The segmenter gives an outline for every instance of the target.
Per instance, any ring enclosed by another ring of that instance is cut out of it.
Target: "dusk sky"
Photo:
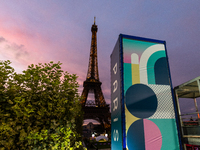
[[[63,63],[62,69],[79,76],[78,81],[80,85],[79,90],[81,94],[83,87],[83,82],[86,78],[89,61],[89,57],[91,41],[91,27],[94,22],[94,15],[96,18],[96,23],[98,26],[97,38],[98,60],[100,81],[102,82],[102,88],[106,102],[110,104],[110,56],[120,33],[125,34],[161,40],[166,41],[167,50],[172,80],[173,87],[200,76],[199,62],[200,52],[200,0],[184,0],[168,1],[154,0],[150,1],[140,0],[67,0],[36,0],[32,1],[22,0],[18,1],[16,0],[10,1],[2,0],[0,6],[0,60],[10,60],[17,73],[22,73],[30,64],[47,63],[51,61]],[[182,105],[185,112],[190,112],[190,107],[186,105]],[[200,100],[196,102],[200,104]]]

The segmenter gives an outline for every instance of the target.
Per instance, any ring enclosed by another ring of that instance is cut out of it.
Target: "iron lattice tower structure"
[[[106,123],[107,124],[110,124],[108,120],[109,117],[110,119],[109,105],[106,104],[102,91],[101,86],[102,83],[99,80],[98,66],[97,53],[97,33],[98,29],[97,26],[94,20],[94,23],[91,28],[92,35],[90,52],[89,63],[87,75],[86,79],[83,84],[82,101],[81,99],[82,108],[84,112],[84,119],[93,119],[101,123],[101,125],[105,128]],[[94,95],[94,100],[87,100],[88,96],[88,93],[93,93]]]

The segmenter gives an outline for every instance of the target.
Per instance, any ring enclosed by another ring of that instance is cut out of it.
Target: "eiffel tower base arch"
[[[110,125],[110,123],[109,119],[111,114],[110,114],[109,110],[109,106],[103,107],[88,107],[86,106],[81,109],[84,111],[84,120],[88,119],[92,119],[100,123],[101,125],[104,129],[105,131],[106,127]]]

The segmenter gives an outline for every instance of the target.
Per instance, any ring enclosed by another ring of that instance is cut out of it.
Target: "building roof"
[[[197,77],[193,79],[178,86],[174,88],[176,92],[177,95],[178,93],[178,97],[181,98],[195,98],[200,97],[200,76],[198,77]]]

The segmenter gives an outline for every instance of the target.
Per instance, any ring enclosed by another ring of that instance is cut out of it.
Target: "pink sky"
[[[47,63],[51,61],[58,62],[63,62],[62,69],[70,73],[74,73],[79,76],[78,81],[80,85],[79,91],[82,92],[82,85],[86,77],[89,60],[89,56],[91,40],[91,27],[96,15],[96,23],[98,26],[98,31],[97,35],[98,41],[98,59],[100,80],[102,83],[102,89],[107,103],[110,103],[110,56],[120,33],[125,34],[150,38],[161,40],[165,40],[167,44],[167,48],[172,78],[173,86],[176,86],[200,75],[199,65],[200,17],[199,9],[200,7],[200,1],[188,1],[182,2],[181,0],[166,2],[157,0],[153,1],[145,1],[141,0],[125,1],[106,0],[96,1],[92,0],[84,1],[66,1],[62,0],[56,1],[50,0],[38,1],[40,0],[30,1],[21,0],[19,1],[1,1],[0,10],[0,60],[10,60],[16,71],[20,73],[27,68],[29,64]]]

